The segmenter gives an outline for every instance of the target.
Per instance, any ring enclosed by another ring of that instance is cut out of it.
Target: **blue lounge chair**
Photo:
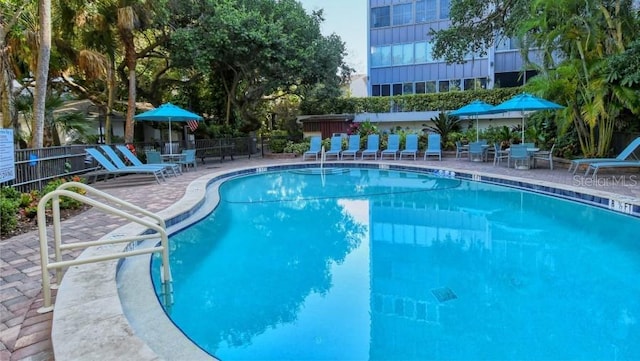
[[[305,160],[307,156],[312,157],[310,156],[314,156],[316,161],[318,158],[318,156],[321,151],[322,143],[321,137],[319,136],[312,136],[310,140],[310,149],[307,151],[303,153],[303,160]]]
[[[573,174],[575,174],[580,165],[586,164],[590,165],[599,162],[613,163],[614,162],[624,161],[632,155],[636,160],[640,160],[634,155],[634,151],[640,146],[640,136],[631,142],[617,157],[613,158],[592,158],[578,159],[572,160],[568,170],[571,171],[573,168]],[[589,166],[587,168],[587,173],[589,170]]]
[[[388,137],[387,144],[387,148],[383,150],[380,154],[381,155],[381,159],[383,159],[385,155],[391,156],[392,155],[394,160],[396,160],[396,158],[400,150],[399,147],[400,140],[400,136],[397,134],[390,134]]]
[[[110,175],[116,176],[126,174],[153,174],[157,183],[160,184],[160,177],[165,180],[163,167],[159,167],[151,168],[147,167],[127,166],[124,168],[118,168],[112,163],[96,148],[87,148],[86,151],[91,157],[93,157],[103,169],[102,173],[107,176]],[[98,173],[96,173],[94,180],[97,179]]]
[[[377,134],[370,134],[367,138],[367,147],[366,149],[362,151],[361,159],[364,160],[365,156],[373,156],[376,161],[379,149],[379,135]]]
[[[116,149],[129,161],[132,165],[137,166],[144,166],[145,164],[140,161],[137,156],[130,151],[126,146],[122,145],[116,145]],[[181,171],[180,166],[174,163],[167,163],[159,162],[156,164],[162,164],[167,170],[171,170],[175,176],[182,172]],[[150,162],[145,165],[156,165]]]
[[[360,150],[360,135],[358,134],[353,134],[349,136],[348,147],[347,149],[342,151],[341,154],[341,159],[344,159],[345,154],[346,155],[350,156],[352,155],[354,160],[356,159],[357,155],[357,154]]]
[[[441,135],[439,134],[429,134],[428,137],[427,149],[425,151],[424,156],[424,160],[426,160],[429,155],[439,156],[438,157],[441,162],[442,153],[441,146]]]
[[[100,145],[100,148],[107,157],[117,168],[122,169],[126,168],[131,166],[126,165],[124,162],[117,154],[111,146],[107,145]],[[159,169],[165,172],[166,170],[164,166],[151,164],[144,164],[140,165],[133,165],[136,167],[143,168],[147,168],[155,170],[155,169]]]
[[[336,160],[340,159],[340,155],[342,148],[342,137],[340,136],[332,136],[331,141],[330,150],[326,151],[325,154],[325,160],[329,157],[335,156]]]
[[[416,134],[409,134],[407,135],[406,136],[405,143],[405,147],[404,149],[400,151],[400,155],[399,159],[402,160],[402,156],[405,155],[409,156],[413,156],[413,157],[415,161],[417,157],[418,147],[418,135]]]
[[[593,170],[592,177],[596,176],[599,169],[604,168],[640,168],[640,160],[621,160],[623,161],[617,160],[619,161],[603,162],[597,162],[589,164],[585,173],[586,177],[592,169]]]

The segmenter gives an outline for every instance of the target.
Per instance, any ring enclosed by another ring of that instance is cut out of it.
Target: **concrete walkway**
[[[52,313],[39,314],[35,311],[42,305],[42,296],[38,232],[34,231],[0,241],[0,360],[53,360],[53,351],[50,338]],[[166,183],[159,185],[150,177],[129,176],[92,185],[115,196],[154,212],[162,210],[181,199],[188,184],[196,178],[213,171],[228,170],[240,167],[264,166],[269,164],[301,162],[300,158],[279,160],[273,159],[251,158],[220,163],[212,161],[180,176],[168,178]],[[563,187],[622,195],[640,204],[640,173],[636,172],[613,177],[603,174],[597,179],[574,176],[566,171],[566,167],[553,170],[546,169],[516,170],[501,166],[495,167],[489,163],[476,163],[444,157],[442,162],[434,161],[401,161],[409,165],[421,165],[429,167],[439,167],[461,171],[472,171],[487,174],[505,175],[530,180],[551,182]],[[123,225],[123,221],[94,210],[90,210],[63,222],[62,230],[65,243],[87,239],[94,240]],[[65,254],[65,258],[77,257],[77,252]],[[384,163],[399,164],[399,161],[385,160]]]

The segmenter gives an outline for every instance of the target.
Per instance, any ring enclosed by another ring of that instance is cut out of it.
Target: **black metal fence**
[[[55,179],[63,178],[70,178],[76,175],[82,175],[99,169],[94,160],[86,154],[85,149],[97,145],[71,145],[65,146],[31,149],[15,149],[15,179],[0,184],[0,186],[11,186],[22,192],[28,192],[34,190],[41,190],[46,184]],[[171,150],[192,149],[196,148],[198,156],[203,162],[205,158],[216,157],[250,156],[257,152],[258,140],[254,137],[245,137],[241,138],[225,138],[196,140],[195,143],[188,144],[180,143]],[[152,149],[164,152],[169,148],[168,144],[155,142],[157,143],[134,143],[138,156],[144,160],[144,150]]]

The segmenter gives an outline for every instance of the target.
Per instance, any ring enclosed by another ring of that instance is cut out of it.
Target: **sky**
[[[346,63],[356,69],[356,74],[366,74],[367,70],[367,33],[366,29],[367,19],[367,0],[299,0],[308,14],[313,10],[324,9],[324,16],[325,20],[321,25],[321,32],[326,36],[335,33],[341,37],[342,41],[346,43],[347,54]]]

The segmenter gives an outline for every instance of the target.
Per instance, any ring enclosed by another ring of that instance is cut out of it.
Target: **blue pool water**
[[[407,172],[366,169],[353,169],[324,176],[292,171],[259,174],[229,180],[220,187],[221,204],[206,219],[171,237],[171,261],[175,303],[166,311],[176,325],[199,346],[223,360],[295,360],[552,359],[640,359],[640,219],[553,198],[496,186]],[[158,260],[152,263],[153,282],[158,285]]]

